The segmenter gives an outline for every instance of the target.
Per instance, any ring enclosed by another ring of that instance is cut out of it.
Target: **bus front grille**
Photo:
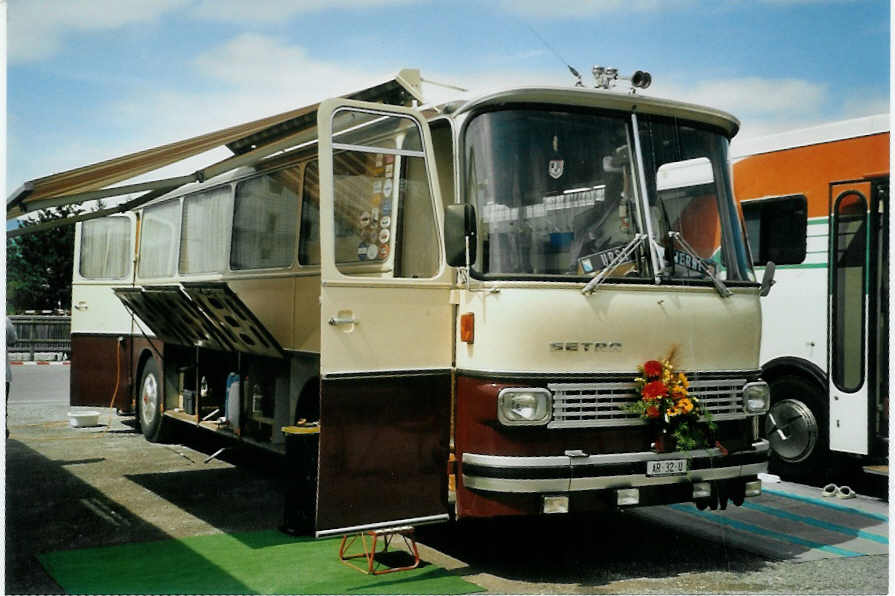
[[[636,414],[628,411],[624,408],[639,398],[634,382],[608,382],[604,383],[561,383],[547,384],[553,395],[553,417],[547,428],[579,428],[637,426],[647,424]],[[738,420],[747,418],[743,406],[743,387],[747,381],[743,378],[729,379],[690,380],[689,392],[710,414],[713,421]]]

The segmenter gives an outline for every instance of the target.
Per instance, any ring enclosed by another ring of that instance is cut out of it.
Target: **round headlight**
[[[767,413],[770,405],[770,392],[768,384],[762,381],[745,384],[743,391],[743,397],[744,409],[747,414],[753,414],[755,415]]]
[[[551,395],[548,390],[541,388],[505,388],[498,394],[498,420],[505,425],[542,425],[547,423],[551,416]]]

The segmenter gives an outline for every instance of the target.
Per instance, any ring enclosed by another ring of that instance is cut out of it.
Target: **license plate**
[[[685,459],[667,459],[665,460],[653,460],[647,462],[647,476],[675,475],[687,473],[689,460]]]

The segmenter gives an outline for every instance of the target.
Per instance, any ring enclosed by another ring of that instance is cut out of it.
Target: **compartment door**
[[[323,101],[318,112],[319,144],[319,204],[321,239],[321,402],[318,504],[316,523],[318,536],[392,525],[429,523],[448,519],[447,465],[449,452],[453,312],[449,299],[451,270],[445,266],[439,224],[443,217],[428,127],[421,115],[412,109],[343,100]]]

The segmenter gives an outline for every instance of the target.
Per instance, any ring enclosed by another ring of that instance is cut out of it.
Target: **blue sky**
[[[616,66],[624,73],[643,68],[654,75],[648,94],[702,103],[730,111],[743,122],[741,138],[888,111],[890,75],[890,3],[883,0],[495,0],[489,2],[385,0],[8,0],[7,194],[27,180],[294,108],[389,77],[404,67],[420,68],[424,77],[478,90],[528,83],[572,85],[572,79],[556,52],[588,78],[592,64]],[[215,156],[204,156],[171,171],[193,171]],[[428,85],[423,90],[435,100],[446,100],[452,93]]]

